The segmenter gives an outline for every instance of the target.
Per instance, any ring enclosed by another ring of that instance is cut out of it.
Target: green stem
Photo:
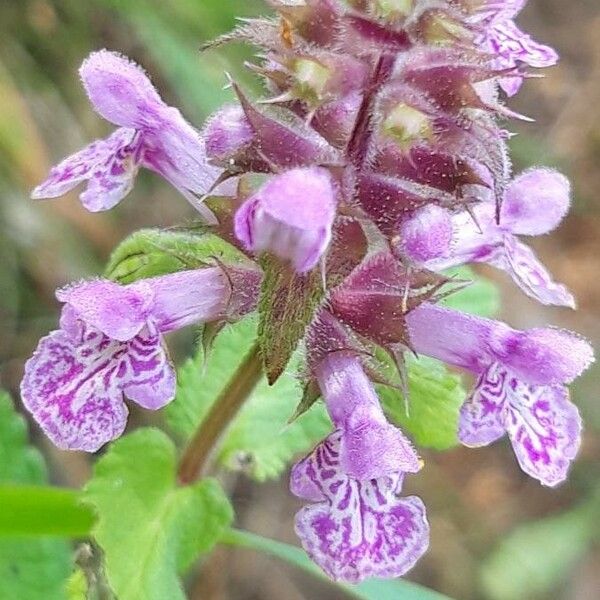
[[[261,379],[263,372],[263,367],[259,352],[259,347],[257,343],[250,351],[229,382],[211,408],[207,416],[199,426],[184,452],[180,461],[178,471],[178,480],[183,484],[189,484],[195,481],[200,475],[210,454],[219,438]]]

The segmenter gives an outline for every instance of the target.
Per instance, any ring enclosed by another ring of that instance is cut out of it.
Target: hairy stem
[[[199,477],[215,444],[226,428],[260,380],[263,372],[258,343],[249,352],[227,385],[214,403],[206,417],[199,426],[184,452],[179,464],[178,473],[178,481],[183,484],[190,484]]]
[[[351,163],[358,167],[362,166],[365,159],[372,131],[373,104],[376,97],[376,93],[380,91],[381,87],[389,78],[393,68],[394,61],[393,56],[384,54],[379,57],[375,65],[361,105],[356,119],[355,126],[346,150],[347,157]]]

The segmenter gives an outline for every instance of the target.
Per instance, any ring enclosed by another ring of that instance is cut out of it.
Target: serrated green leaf
[[[583,506],[577,509],[555,516],[521,526],[504,538],[499,545],[483,563],[480,574],[481,583],[487,597],[491,600],[533,600],[544,597],[566,579],[578,561],[584,556],[590,545],[596,532],[595,528],[598,518],[598,510],[590,510],[588,506]]]
[[[459,375],[451,373],[441,362],[425,357],[416,358],[409,356],[407,360],[409,399],[407,416],[405,400],[401,391],[393,387],[378,385],[378,392],[384,408],[390,419],[408,433],[419,446],[443,450],[457,445],[458,441],[457,437],[459,410],[466,397]]]
[[[242,469],[254,478],[261,480],[277,477],[297,454],[307,451],[330,430],[330,423],[322,406],[318,404],[292,423],[287,424],[302,396],[302,391],[290,369],[271,387],[264,379],[259,383],[223,436],[217,448],[217,459],[228,468],[236,470]],[[176,400],[166,409],[167,419],[172,428],[186,439],[194,432],[255,341],[257,327],[255,318],[249,317],[233,325],[228,325],[217,337],[209,356],[205,359],[201,350],[195,358],[187,361],[178,371],[178,390]]]
[[[239,250],[216,235],[207,232],[195,233],[176,231],[165,231],[157,229],[144,229],[133,234],[121,242],[113,252],[105,270],[106,277],[124,284],[138,280],[192,268],[197,268],[207,264],[213,264],[215,258],[224,262],[241,262],[247,259]]]
[[[447,271],[445,275],[461,280],[471,281],[472,283],[459,291],[449,296],[441,302],[441,304],[454,309],[485,317],[492,317],[498,314],[500,307],[500,292],[495,284],[474,272],[471,268],[464,266],[454,268]]]
[[[280,542],[262,537],[249,532],[238,530],[230,530],[224,535],[223,542],[230,545],[255,550],[273,556],[298,568],[345,591],[350,597],[365,600],[450,600],[448,597],[417,584],[403,580],[381,580],[373,579],[354,586],[335,584],[319,569],[309,559],[302,549]]]
[[[49,538],[34,539],[4,535],[0,537],[0,598],[36,600],[65,600],[64,584],[71,571],[69,544],[61,540]],[[13,486],[22,485],[43,484],[46,480],[47,476],[43,459],[39,452],[27,444],[27,429],[24,419],[16,413],[9,395],[0,391],[0,484]]]
[[[270,383],[274,383],[284,371],[289,361],[314,314],[316,308],[323,297],[322,283],[318,269],[314,269],[306,275],[295,274],[290,267],[275,257],[266,256],[260,261],[264,274],[259,302],[259,312],[260,318],[258,335],[267,377]]]
[[[198,554],[210,551],[234,516],[229,501],[216,481],[207,479],[189,487],[178,487],[175,480],[176,454],[174,445],[164,433],[154,429],[142,429],[117,441],[96,464],[93,477],[86,487],[84,497],[95,509],[98,520],[93,532],[96,540],[104,552],[106,576],[113,591],[120,600],[185,600],[178,576]]]

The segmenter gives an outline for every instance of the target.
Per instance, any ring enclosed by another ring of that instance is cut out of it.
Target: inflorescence
[[[122,56],[105,50],[90,54],[79,70],[93,109],[119,129],[61,162],[33,193],[33,198],[55,198],[86,182],[80,201],[90,211],[110,210],[130,192],[140,166],[160,174],[197,208],[208,226],[248,255],[246,264],[221,262],[125,284],[100,279],[76,283],[56,293],[64,305],[59,329],[44,338],[25,367],[22,401],[51,440],[61,448],[93,452],[122,433],[128,416],[124,397],[153,411],[175,398],[175,375],[161,335],[190,324],[237,319],[257,309],[265,256],[273,257],[298,279],[316,276],[323,293],[303,331],[307,383],[318,387],[333,423],[333,432],[291,470],[291,491],[307,503],[296,515],[296,531],[311,558],[332,578],[354,583],[370,576],[395,577],[407,573],[429,546],[429,528],[422,500],[402,495],[403,480],[424,466],[412,444],[385,416],[376,393],[371,363],[374,346],[393,357],[402,373],[406,351],[433,357],[475,375],[476,382],[460,413],[459,440],[468,447],[485,446],[507,434],[522,470],[549,487],[563,482],[580,445],[581,419],[566,387],[594,360],[589,344],[574,333],[549,327],[518,331],[501,322],[465,314],[436,304],[450,283],[443,270],[468,263],[486,263],[507,272],[524,293],[544,304],[575,307],[571,292],[554,280],[520,236],[544,235],[558,226],[570,207],[570,184],[564,176],[548,168],[534,168],[513,177],[507,150],[508,133],[498,122],[523,117],[508,109],[502,98],[514,95],[533,68],[553,66],[558,54],[519,31],[513,20],[527,0],[270,0],[277,17],[245,21],[213,45],[237,39],[262,48],[258,64],[248,65],[265,80],[267,95],[261,102],[251,101],[234,81],[230,82],[238,100],[213,114],[201,133],[162,101],[145,72]]]

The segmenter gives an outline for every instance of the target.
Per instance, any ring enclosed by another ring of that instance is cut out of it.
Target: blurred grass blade
[[[246,531],[232,529],[223,536],[222,542],[228,545],[255,550],[273,556],[290,564],[322,580],[331,582],[324,573],[312,563],[301,549],[284,543],[262,537]],[[450,600],[448,597],[414,583],[403,580],[370,580],[355,586],[340,584],[333,584],[348,593],[350,597],[366,600]]]
[[[80,503],[80,496],[76,490],[39,486],[20,486],[2,485],[0,489],[0,536],[49,536],[82,537],[89,535],[94,519],[93,511]]]
[[[567,512],[531,523],[524,524],[505,537],[483,564],[480,573],[481,584],[485,593],[485,597],[491,600],[531,600],[535,598],[545,597],[549,594],[568,578],[578,561],[582,559],[596,535],[595,524],[598,520],[598,507],[590,503]]]

